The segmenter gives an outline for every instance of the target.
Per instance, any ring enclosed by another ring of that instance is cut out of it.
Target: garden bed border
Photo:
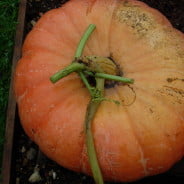
[[[14,49],[12,61],[11,82],[10,81],[9,95],[7,111],[6,122],[5,138],[3,154],[2,171],[2,184],[10,184],[11,182],[10,178],[11,178],[12,157],[13,145],[14,130],[15,118],[16,106],[16,102],[14,97],[13,86],[13,77],[16,65],[18,60],[20,59],[24,33],[24,26],[25,22],[26,8],[27,0],[20,0],[19,5],[18,17],[17,21],[18,23],[16,29],[15,39],[14,44]]]

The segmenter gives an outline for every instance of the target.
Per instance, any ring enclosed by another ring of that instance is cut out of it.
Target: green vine
[[[57,72],[57,73],[50,77],[51,82],[54,83],[73,72],[77,72],[88,90],[90,94],[91,98],[86,111],[85,122],[85,128],[86,140],[87,152],[90,165],[94,179],[97,184],[104,184],[103,177],[100,167],[96,152],[94,140],[92,130],[92,123],[96,113],[100,104],[103,100],[112,101],[119,105],[118,101],[106,99],[104,96],[104,90],[105,80],[112,80],[125,83],[132,83],[135,81],[132,79],[126,78],[108,73],[105,66],[107,62],[108,70],[110,65],[110,68],[116,70],[114,69],[115,65],[107,58],[103,57],[91,56],[81,57],[83,50],[88,39],[96,27],[94,24],[90,24],[84,33],[77,47],[74,57],[74,61],[69,65],[65,68]],[[90,85],[87,76],[91,76],[95,79],[96,83],[95,87]],[[90,63],[93,65],[86,64],[86,60],[90,59]]]

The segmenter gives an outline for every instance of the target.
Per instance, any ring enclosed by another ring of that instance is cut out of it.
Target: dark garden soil
[[[27,184],[29,183],[28,179],[33,172],[37,158],[38,152],[38,148],[24,133],[20,125],[18,115],[16,115],[15,140],[14,144],[12,176],[12,184]],[[42,180],[36,183],[41,184],[90,184],[94,183],[92,179],[82,174],[73,172],[63,168],[47,158],[43,158],[40,164],[40,173]],[[175,28],[179,29],[180,31],[184,32],[184,0],[142,0],[142,1],[159,10],[168,18]],[[41,17],[43,13],[51,9],[58,7],[62,4],[68,0],[28,0],[27,7],[26,21],[25,30],[25,35],[30,31],[37,20]],[[136,184],[157,184],[161,183],[180,184],[184,183],[184,165],[179,167],[183,167],[183,171],[179,172],[173,169],[170,171],[164,174],[152,177],[136,182]]]

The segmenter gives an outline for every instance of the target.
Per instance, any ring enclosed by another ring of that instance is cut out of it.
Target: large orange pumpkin
[[[84,127],[84,120],[87,106],[89,102],[90,95],[78,75],[74,73],[64,78],[54,85],[49,80],[51,75],[70,64],[73,58],[76,47],[86,27],[92,23],[96,25],[96,29],[87,42],[83,55],[94,55],[106,57],[111,57],[120,69],[123,76],[133,78],[136,82],[131,85],[123,85],[118,83],[109,88],[104,89],[106,98],[120,101],[120,105],[107,101],[102,102],[94,119],[92,127],[97,155],[103,175],[106,180],[121,181],[131,181],[164,172],[183,157],[184,151],[184,35],[172,27],[166,18],[157,11],[140,2],[132,0],[71,0],[62,7],[49,11],[38,22],[34,28],[28,35],[24,44],[22,57],[18,63],[15,75],[14,87],[21,121],[24,128],[29,137],[38,144],[40,148],[47,156],[63,166],[72,170],[89,174],[91,173],[86,151]]]

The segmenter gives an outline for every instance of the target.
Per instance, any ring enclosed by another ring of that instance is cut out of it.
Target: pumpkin
[[[52,10],[43,15],[26,38],[22,51],[22,56],[17,65],[14,77],[14,88],[22,126],[29,137],[38,144],[41,150],[50,158],[66,168],[91,175],[91,169],[89,163],[85,141],[84,124],[86,110],[91,96],[77,73],[72,73],[53,85],[48,78],[71,63],[78,43],[87,26],[92,23],[96,25],[96,29],[90,37],[84,49],[83,56],[98,56],[111,58],[119,70],[119,75],[134,79],[134,84],[127,85],[117,82],[105,86],[105,98],[120,101],[119,105],[107,100],[102,101],[92,122],[92,129],[97,156],[104,179],[112,181],[134,181],[144,177],[154,175],[165,172],[183,157],[184,153],[184,69],[184,35],[173,27],[161,13],[141,2],[133,0],[71,0],[60,8]]]

